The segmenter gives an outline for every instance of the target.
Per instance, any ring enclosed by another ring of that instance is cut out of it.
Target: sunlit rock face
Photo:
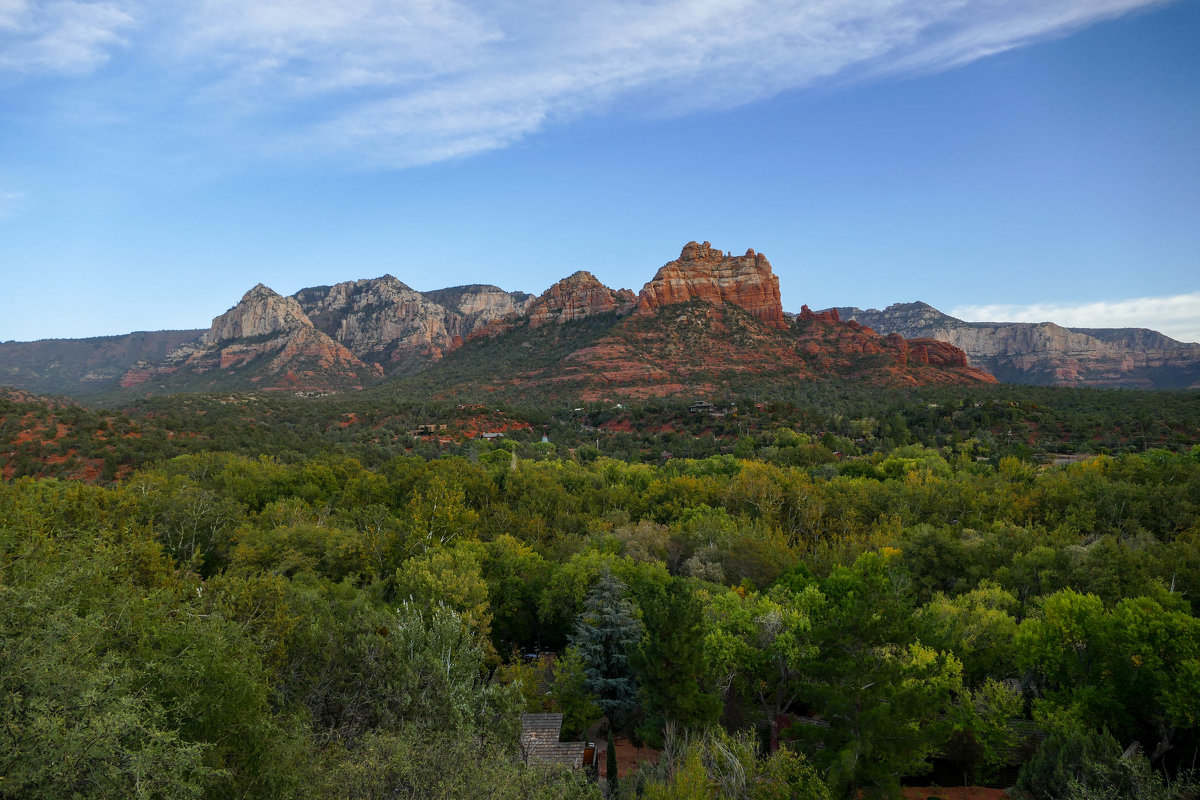
[[[312,322],[294,298],[281,296],[260,282],[245,294],[239,303],[228,311],[214,319],[209,331],[201,338],[202,344],[211,345],[229,340],[267,335],[303,327],[312,327]]]
[[[123,375],[120,384],[123,388],[132,388],[152,381],[191,382],[198,388],[235,374],[249,386],[264,389],[303,389],[322,390],[364,385],[383,376],[378,364],[366,364],[345,347],[317,329],[295,298],[282,296],[260,283],[246,293],[236,306],[214,319],[210,328],[199,340],[176,348],[157,363],[137,362]]]
[[[460,346],[463,340],[479,327],[506,315],[523,311],[532,299],[530,295],[482,285],[456,287],[423,293],[414,290],[391,275],[301,290],[295,296],[316,327],[331,336],[366,362],[380,363],[389,375],[415,372]]]
[[[579,271],[556,283],[534,301],[525,312],[529,319],[529,325],[534,328],[554,323],[564,323],[607,312],[631,309],[637,297],[628,289],[614,290],[604,285],[589,272]]]
[[[731,256],[711,247],[709,243],[689,242],[683,249],[679,258],[661,267],[653,279],[644,286],[639,295],[638,313],[645,314],[663,306],[687,302],[696,299],[719,305],[726,303],[738,305],[767,326],[780,329],[788,327],[783,315],[778,279],[765,256],[750,249],[742,256]]]

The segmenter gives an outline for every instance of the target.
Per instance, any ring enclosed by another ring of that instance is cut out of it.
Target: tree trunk
[[[619,773],[614,740],[611,727],[610,727],[607,734],[606,757],[606,777],[607,795],[610,799],[619,797]]]

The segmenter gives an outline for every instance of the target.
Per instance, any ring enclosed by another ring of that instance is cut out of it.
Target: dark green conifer
[[[580,655],[587,677],[585,688],[595,696],[600,707],[612,726],[622,728],[629,716],[638,706],[638,687],[629,659],[629,653],[641,639],[644,628],[637,617],[636,608],[626,596],[626,586],[606,570],[586,598],[583,611],[577,619],[569,641]]]

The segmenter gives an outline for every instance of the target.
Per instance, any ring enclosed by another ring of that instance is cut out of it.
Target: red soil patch
[[[612,432],[621,432],[632,433],[634,430],[630,420],[625,419],[621,420],[612,420],[602,423],[599,427],[604,430]]]
[[[532,430],[532,424],[523,421],[503,419],[495,416],[477,416],[464,420],[452,422],[449,427],[459,434],[471,439],[478,438],[483,432],[506,432],[520,430]]]
[[[13,440],[13,444],[24,444],[32,441],[36,438],[41,439],[40,432],[39,430],[26,428],[19,433],[17,435]]]
[[[941,800],[1006,800],[1009,796],[1004,790],[985,787],[968,786],[970,787],[903,787],[903,797],[907,800],[927,800],[927,798],[935,797]]]
[[[616,752],[618,769],[619,774],[623,776],[636,769],[641,762],[646,761],[657,763],[661,752],[648,747],[636,748],[625,737],[617,737],[614,742]],[[605,740],[601,739],[597,743],[600,776],[606,776],[606,768],[607,760]]]

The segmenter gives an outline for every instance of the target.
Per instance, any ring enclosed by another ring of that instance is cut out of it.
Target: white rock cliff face
[[[493,286],[466,286],[426,293],[417,292],[392,276],[300,290],[295,297],[314,325],[367,362],[378,362],[390,375],[417,371],[457,347],[475,329],[503,315],[522,312],[533,298],[523,293],[510,293]]]
[[[281,296],[260,282],[245,294],[240,302],[230,310],[213,320],[210,330],[202,338],[202,343],[210,345],[229,340],[267,335],[303,327],[312,327],[312,323],[294,298]]]
[[[302,290],[295,297],[316,326],[365,361],[380,363],[389,370],[414,358],[426,360],[437,359],[450,347],[452,338],[443,321],[445,310],[390,275],[379,278],[347,282],[336,285]]]
[[[495,286],[478,285],[445,290],[439,293],[429,293],[438,295],[446,309],[445,324],[450,334],[464,340],[473,332],[490,322],[512,314],[520,314],[528,310],[535,301],[535,296],[519,292],[507,292]]]
[[[367,366],[350,351],[317,329],[294,298],[281,296],[261,283],[246,293],[236,306],[214,319],[209,331],[196,342],[181,345],[156,364],[136,363],[122,377],[120,385],[128,389],[150,381],[195,382],[198,387],[234,374],[257,388],[322,390],[347,386],[360,386],[383,376],[377,365]]]

